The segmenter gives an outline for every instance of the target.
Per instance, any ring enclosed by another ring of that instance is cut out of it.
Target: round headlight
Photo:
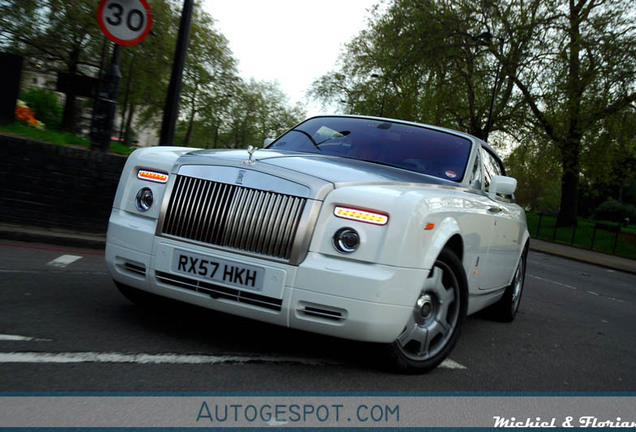
[[[144,187],[136,194],[135,202],[137,209],[143,212],[147,211],[151,208],[154,199],[152,191],[150,188]]]
[[[354,229],[350,228],[341,228],[334,234],[333,239],[333,244],[336,250],[342,253],[352,253],[356,251],[360,243],[360,238],[358,233]]]

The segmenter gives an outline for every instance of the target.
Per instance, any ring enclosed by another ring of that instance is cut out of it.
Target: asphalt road
[[[633,330],[636,326],[636,276],[533,252],[529,255],[526,286],[517,320],[504,325],[481,316],[469,317],[450,360],[428,374],[416,376],[398,375],[384,369],[380,347],[310,334],[189,307],[146,310],[131,304],[117,292],[106,271],[101,251],[66,248],[2,241],[0,250],[0,392],[303,392],[597,392],[636,391],[636,345]]]

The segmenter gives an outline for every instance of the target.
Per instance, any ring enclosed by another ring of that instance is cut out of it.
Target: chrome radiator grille
[[[177,177],[164,219],[162,233],[176,237],[281,259],[290,260],[295,237],[305,205],[306,199],[269,191],[259,190],[180,175]]]

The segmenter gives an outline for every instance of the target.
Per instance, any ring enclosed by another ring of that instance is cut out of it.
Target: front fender
[[[175,163],[180,156],[187,152],[192,151],[192,149],[181,147],[149,147],[136,150],[129,156],[122,172],[113,204],[114,209],[121,210],[148,218],[157,219],[159,215],[159,211],[161,207],[161,201],[166,189],[166,184],[158,183],[145,180],[139,179],[137,175],[139,170],[150,170],[170,175]],[[147,187],[151,189],[157,201],[148,212],[141,214],[135,207],[134,200],[137,193],[142,187]]]
[[[424,268],[431,269],[440,253],[448,243],[451,238],[456,235],[461,235],[461,230],[458,222],[454,219],[450,217],[446,217],[441,222],[437,224],[430,230],[432,234],[426,247],[423,248],[424,254],[422,258]],[[462,260],[462,255],[458,257]]]
[[[311,251],[338,257],[344,260],[352,260],[413,269],[430,269],[441,251],[450,239],[458,234],[464,237],[459,219],[470,220],[471,214],[463,196],[455,190],[430,188],[415,185],[401,186],[375,185],[360,185],[336,189],[328,195],[322,207],[321,212],[312,241]],[[389,215],[389,223],[383,227],[338,218],[332,213],[336,205],[340,205],[380,212]],[[339,253],[334,248],[332,239],[335,232],[344,227],[354,228],[360,234],[361,244],[357,251],[350,254]],[[442,194],[450,195],[451,199],[439,198]],[[478,229],[471,237],[477,237]]]

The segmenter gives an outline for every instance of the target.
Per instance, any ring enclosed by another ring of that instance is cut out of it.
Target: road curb
[[[104,249],[106,242],[106,235],[94,233],[81,233],[41,228],[18,226],[19,225],[0,224],[0,239],[37,243],[54,244],[54,245],[85,248],[92,249]]]

